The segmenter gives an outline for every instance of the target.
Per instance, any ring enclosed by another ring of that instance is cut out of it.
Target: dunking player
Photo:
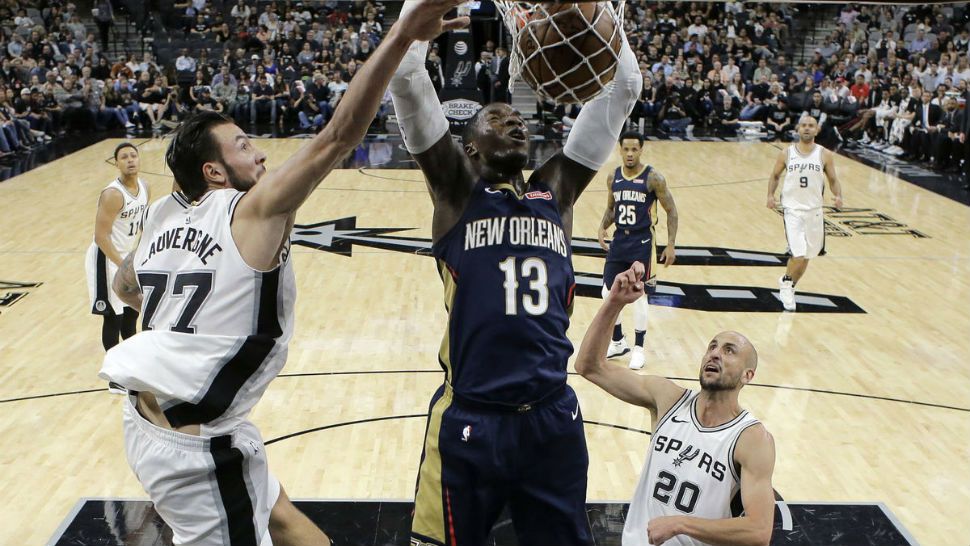
[[[618,366],[609,365],[603,357],[612,327],[624,306],[642,298],[644,266],[637,261],[630,269],[617,275],[610,292],[586,333],[576,361],[576,369],[586,378],[618,399],[650,409],[654,427],[647,459],[626,519],[622,542],[624,546],[666,545],[699,546],[706,544],[768,544],[773,528],[774,500],[772,482],[775,454],[773,439],[762,424],[739,405],[739,391],[754,378],[758,360],[757,353],[749,340],[737,332],[722,332],[709,342],[702,360],[699,376],[701,390],[697,392],[682,388],[662,377],[640,375]],[[743,515],[738,515],[737,503],[739,490]]]
[[[824,252],[824,225],[822,209],[825,177],[827,177],[833,194],[835,208],[843,207],[842,189],[835,170],[833,153],[814,142],[818,131],[818,121],[809,115],[803,115],[799,121],[797,129],[799,141],[788,146],[779,153],[769,180],[767,207],[774,210],[776,205],[775,195],[781,174],[786,172],[781,197],[781,204],[784,209],[784,222],[789,255],[786,272],[779,281],[779,295],[785,311],[796,311],[795,287],[807,268],[809,260]]]
[[[155,203],[146,211],[144,235],[136,250],[126,258],[115,281],[115,289],[133,306],[143,302],[143,332],[115,347],[107,357],[101,374],[127,387],[131,395],[124,411],[125,444],[129,463],[166,523],[173,528],[175,544],[228,545],[328,545],[329,539],[289,501],[277,480],[269,472],[262,437],[246,416],[285,363],[288,341],[293,331],[295,284],[288,244],[295,213],[327,173],[360,142],[378,108],[391,76],[413,40],[430,40],[444,30],[467,24],[467,18],[443,23],[441,17],[458,4],[459,0],[429,0],[396,23],[380,46],[359,71],[327,128],[275,171],[264,176],[266,155],[256,149],[241,129],[220,114],[204,111],[185,121],[176,132],[165,158],[182,190]]]
[[[652,167],[643,165],[641,161],[643,138],[638,132],[628,132],[620,136],[620,144],[623,164],[607,177],[607,205],[599,231],[599,243],[608,253],[603,275],[603,297],[607,294],[617,274],[628,269],[634,261],[641,261],[646,267],[646,280],[649,284],[653,278],[651,266],[654,243],[655,202],[659,201],[666,212],[668,233],[667,245],[659,261],[666,267],[675,262],[675,243],[678,226],[678,215],[675,203],[663,176]],[[630,369],[641,369],[646,361],[643,349],[647,325],[648,297],[646,292],[642,298],[633,304],[635,347],[629,365]],[[612,341],[607,354],[608,359],[623,355],[630,351],[622,332],[621,321],[614,326]],[[606,244],[607,231],[611,224],[616,224],[616,230],[610,245]]]
[[[567,361],[573,349],[566,335],[575,286],[570,243],[574,202],[608,157],[643,84],[634,55],[625,40],[614,80],[608,92],[584,105],[563,150],[538,167],[527,181],[521,173],[529,157],[529,136],[521,114],[505,103],[492,103],[480,110],[466,125],[463,148],[454,142],[424,64],[426,44],[414,45],[389,85],[406,144],[425,175],[434,207],[432,222],[433,251],[444,286],[449,319],[439,356],[446,380],[433,396],[417,486],[411,544],[481,546],[502,509],[509,506],[520,544],[569,546],[592,544],[585,508],[588,458],[578,400],[566,383]],[[406,1],[404,13],[414,5]]]
[[[91,304],[91,313],[102,316],[102,344],[106,351],[118,344],[121,339],[127,339],[136,333],[137,311],[123,303],[111,289],[113,279],[124,257],[133,250],[141,233],[143,212],[149,202],[149,192],[146,185],[138,176],[140,166],[138,149],[130,142],[123,142],[114,149],[114,158],[120,175],[101,191],[98,203],[93,242],[87,251],[85,266]],[[116,394],[124,394],[117,384],[109,384],[109,391]]]

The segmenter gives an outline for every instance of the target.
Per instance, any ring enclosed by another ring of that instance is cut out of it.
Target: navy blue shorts
[[[519,543],[523,545],[550,545],[565,546],[592,545],[592,540],[586,510],[588,456],[581,413],[575,392],[567,386],[525,411],[487,409],[457,400],[450,387],[442,385],[432,398],[424,448],[418,478],[411,544],[478,546],[484,544],[492,527],[504,508],[508,505]]]
[[[616,276],[630,268],[635,260],[644,264],[646,271],[642,280],[649,281],[653,276],[652,266],[653,242],[652,233],[648,232],[641,237],[638,233],[627,236],[615,237],[610,244],[610,248],[604,268],[603,283],[607,289],[611,288]]]

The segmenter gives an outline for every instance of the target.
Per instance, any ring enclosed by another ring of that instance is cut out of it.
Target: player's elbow
[[[759,521],[749,536],[749,540],[746,542],[747,546],[769,546],[772,535],[772,522],[770,521],[766,523]]]
[[[593,355],[585,354],[581,351],[575,362],[576,371],[586,379],[590,379],[599,368],[600,364],[598,360]]]
[[[328,145],[332,147],[338,156],[342,157],[348,153],[362,140],[363,136],[362,131],[355,131],[347,126],[350,124],[344,123],[337,119],[333,119],[324,130],[324,140]]]

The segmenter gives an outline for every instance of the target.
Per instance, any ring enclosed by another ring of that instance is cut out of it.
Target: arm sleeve
[[[571,159],[593,170],[599,170],[609,157],[630,113],[636,102],[643,84],[638,64],[633,52],[624,36],[616,72],[607,92],[600,95],[584,105],[571,131],[564,148],[564,154]]]
[[[414,155],[426,151],[443,137],[449,131],[449,124],[443,112],[433,85],[425,65],[425,60],[428,46],[427,42],[414,42],[405,56],[391,80],[389,87],[396,114],[406,148]],[[407,0],[402,9],[402,15],[414,8],[417,2]]]

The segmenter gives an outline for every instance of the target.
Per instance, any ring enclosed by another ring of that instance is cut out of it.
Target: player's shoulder
[[[761,421],[756,421],[755,423],[745,426],[741,431],[738,437],[737,443],[738,449],[743,451],[752,450],[759,450],[774,447],[774,438],[765,425]]]
[[[768,472],[773,467],[775,458],[775,444],[773,436],[760,421],[743,429],[738,437],[734,452],[734,461],[742,467],[768,469]]]
[[[694,392],[689,389],[685,388],[664,377],[653,375],[645,375],[644,382],[654,401],[658,417],[666,415],[670,412],[677,406],[690,397]]]

